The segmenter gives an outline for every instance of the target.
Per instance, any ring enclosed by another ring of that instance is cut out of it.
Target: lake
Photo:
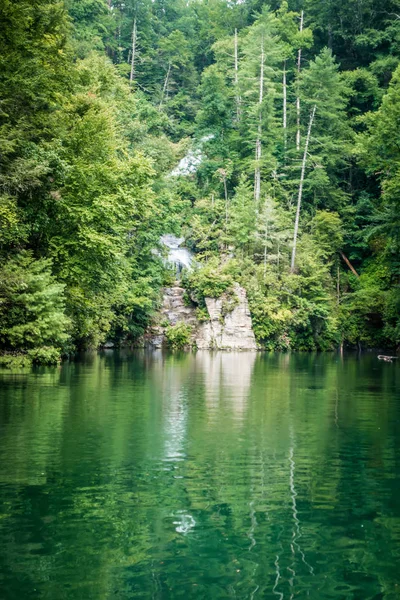
[[[375,355],[224,353],[105,352],[85,355],[58,368],[39,368],[26,372],[0,371],[0,600],[44,599],[49,600],[212,599],[311,599],[394,600],[400,598],[400,365],[379,362]]]

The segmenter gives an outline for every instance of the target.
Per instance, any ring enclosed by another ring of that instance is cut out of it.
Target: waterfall
[[[205,142],[209,141],[214,138],[214,134],[208,134],[210,135],[203,136],[197,144],[197,147],[195,146],[189,149],[186,155],[182,158],[177,166],[171,171],[170,176],[183,176],[193,174],[197,171],[198,166],[202,163],[203,157],[202,147]]]
[[[166,234],[161,237],[161,243],[168,248],[167,263],[172,265],[176,268],[177,277],[184,268],[189,269],[192,265],[194,260],[193,258],[193,254],[187,247],[180,247],[184,241],[184,238],[179,238],[171,234]]]

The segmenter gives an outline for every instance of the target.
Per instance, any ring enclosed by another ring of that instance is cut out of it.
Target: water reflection
[[[2,598],[118,599],[143,598],[236,598],[396,599],[400,542],[400,458],[400,409],[397,400],[400,379],[398,366],[376,364],[371,357],[359,358],[313,355],[271,355],[198,352],[194,354],[134,353],[109,353],[85,356],[78,362],[18,375],[0,373],[0,581]]]
[[[244,352],[236,353],[199,351],[196,355],[196,368],[204,375],[205,398],[211,420],[221,402],[226,401],[227,405],[239,419],[242,417],[246,408],[250,389],[253,371],[257,355],[253,352]]]

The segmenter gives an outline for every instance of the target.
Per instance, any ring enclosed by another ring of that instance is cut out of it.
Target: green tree
[[[235,190],[235,194],[231,204],[229,224],[229,233],[232,241],[239,255],[250,254],[253,243],[256,225],[256,211],[254,199],[254,193],[252,187],[243,174]]]
[[[30,353],[33,358],[39,362],[57,362],[69,338],[69,332],[70,320],[64,315],[65,308],[64,285],[57,283],[51,273],[51,260],[35,260],[30,253],[19,253],[0,268],[0,346],[3,351],[19,351]]]

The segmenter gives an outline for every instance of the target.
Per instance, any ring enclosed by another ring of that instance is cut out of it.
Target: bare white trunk
[[[263,267],[264,267],[263,272],[264,280],[266,276],[267,264],[267,247],[265,243],[264,248],[264,263]]]
[[[261,51],[260,72],[260,77],[259,98],[259,104],[261,105],[263,100],[264,80],[264,40],[262,36],[261,45]]]
[[[264,280],[266,276],[267,262],[267,252],[268,234],[268,220],[266,223],[266,227],[264,245]]]
[[[296,149],[300,151],[300,115],[301,117],[300,102],[299,89],[298,87],[301,68],[301,58],[302,50],[300,47],[298,51],[297,70],[297,79],[298,77],[297,86],[296,111],[297,115],[297,121],[296,144]],[[301,11],[300,22],[300,32],[304,31],[303,30],[304,16],[304,11]]]
[[[234,42],[234,80],[235,90],[236,112],[236,119],[239,124],[241,115],[241,99],[239,90],[238,67],[238,41],[237,30],[235,27]]]
[[[255,174],[254,193],[255,201],[258,202],[260,198],[261,186],[261,175],[260,164],[262,153],[262,145],[261,141],[262,133],[262,106],[264,90],[264,40],[262,36],[261,43],[261,51],[260,74],[259,99],[259,121],[256,144],[255,161],[256,159]]]
[[[283,119],[284,141],[284,148],[286,152],[287,142],[287,88],[286,65],[286,60],[284,61],[283,70]]]
[[[162,94],[159,106],[160,111],[161,110],[163,102],[165,96],[168,95],[168,86],[171,69],[171,63],[169,63],[168,68],[168,69],[164,83]]]
[[[255,155],[256,161],[255,173],[254,194],[255,201],[258,203],[260,198],[261,192],[261,176],[260,161],[262,154],[262,147],[261,143],[262,127],[260,122],[258,129],[256,144],[256,151]],[[261,114],[260,119],[261,121]]]
[[[227,186],[227,182],[226,177],[225,175],[223,179],[224,190],[225,202],[226,222],[226,226],[227,228],[229,217],[229,204]]]
[[[349,260],[344,254],[341,250],[339,250],[339,254],[340,254],[347,265],[352,272],[356,277],[359,277],[359,275]]]
[[[131,64],[130,79],[130,85],[132,85],[134,79],[135,71],[136,46],[137,44],[137,21],[135,17],[133,25],[132,38]]]
[[[299,220],[302,198],[304,179],[307,160],[308,150],[312,127],[315,115],[316,109],[315,104],[311,112],[310,117],[304,151],[299,187],[298,195],[298,199],[295,222],[293,244],[292,254],[291,261],[291,271],[293,274],[295,267],[296,249],[298,232]]]

